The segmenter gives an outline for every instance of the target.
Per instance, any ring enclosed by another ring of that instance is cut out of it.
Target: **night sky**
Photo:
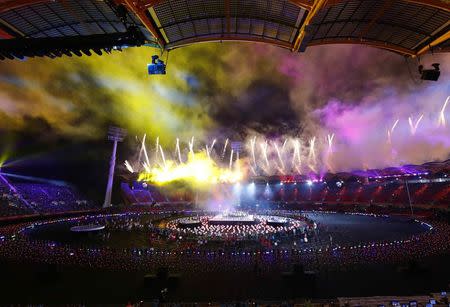
[[[128,137],[118,151],[118,165],[136,153],[137,139],[145,133],[152,141],[159,135],[161,144],[171,147],[176,137],[185,142],[194,135],[200,142],[227,138],[245,141],[252,136],[263,136],[268,138],[301,137],[307,139],[313,136],[320,138],[329,133],[334,133],[341,149],[336,155],[334,169],[339,170],[388,166],[392,164],[418,163],[448,159],[450,151],[450,125],[437,127],[439,113],[450,91],[450,54],[428,55],[420,60],[426,66],[440,61],[442,73],[439,82],[418,82],[417,61],[389,52],[362,46],[326,46],[309,48],[306,53],[296,54],[286,50],[266,45],[227,43],[211,43],[191,46],[170,51],[166,76],[149,76],[146,72],[146,65],[157,50],[148,47],[132,48],[102,56],[65,57],[56,59],[39,58],[22,61],[4,61],[0,63],[0,122],[1,136],[0,157],[5,163],[3,170],[28,175],[64,180],[77,186],[94,199],[102,197],[111,145],[106,139],[107,126],[118,125],[128,130]],[[388,158],[379,145],[396,119],[400,119]],[[408,116],[414,121],[422,114],[423,118],[413,138],[408,125]],[[450,122],[450,106],[445,114]]]

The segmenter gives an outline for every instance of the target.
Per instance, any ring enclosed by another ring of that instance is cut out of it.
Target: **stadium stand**
[[[61,186],[44,183],[10,183],[5,177],[0,175],[0,217],[8,217],[39,214],[47,214],[90,210],[96,207],[92,203],[88,201],[77,192],[74,188],[67,186]]]
[[[411,165],[374,170],[356,171],[352,173],[326,174],[319,180],[312,182],[305,176],[278,176],[250,178],[248,182],[255,184],[255,191],[254,196],[242,195],[241,200],[245,201],[291,203],[299,202],[304,204],[308,203],[338,204],[375,205],[392,206],[402,208],[409,207],[410,201],[413,206],[448,209],[450,202],[450,160],[441,162],[426,163],[422,165]],[[195,199],[193,191],[172,191],[153,185],[134,182],[131,187],[127,184],[122,184],[122,191],[126,204],[164,203],[174,201],[191,201]]]
[[[17,190],[30,205],[32,209],[40,213],[57,212],[84,210],[90,209],[91,207],[90,203],[78,194],[73,188],[65,186],[59,186],[48,184],[19,183],[14,185]]]

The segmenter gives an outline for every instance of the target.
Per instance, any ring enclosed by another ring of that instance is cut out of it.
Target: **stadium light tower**
[[[110,160],[110,164],[109,175],[108,180],[103,208],[111,206],[111,199],[113,183],[114,173],[115,168],[116,156],[117,144],[122,141],[126,135],[126,130],[118,127],[110,127],[108,131],[108,140],[113,141],[113,150],[112,155]]]
[[[411,212],[411,216],[413,219],[414,215],[412,203],[409,187],[408,183],[408,179],[406,177],[405,180],[404,180],[406,188],[408,199],[409,204]]]

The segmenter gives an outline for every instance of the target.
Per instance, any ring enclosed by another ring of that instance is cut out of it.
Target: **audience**
[[[83,211],[95,208],[94,205],[83,197],[72,187],[38,183],[22,183],[10,184],[3,179],[0,183],[0,217],[8,217],[25,215],[57,213],[75,211]]]
[[[282,244],[275,244],[279,239],[270,235],[261,237],[255,244],[241,244],[237,241],[226,241],[222,244],[204,244],[204,240],[194,241],[186,241],[170,234],[172,230],[154,227],[153,221],[169,216],[171,212],[164,212],[154,215],[145,224],[138,218],[138,214],[121,214],[108,218],[104,215],[89,218],[91,223],[106,221],[107,229],[147,231],[155,234],[148,236],[156,241],[161,238],[175,242],[168,249],[142,248],[119,248],[70,245],[40,240],[32,240],[24,233],[19,231],[25,225],[15,225],[2,228],[0,238],[0,257],[19,262],[54,263],[63,266],[83,266],[112,270],[137,271],[151,271],[165,266],[176,272],[188,272],[192,274],[206,274],[223,271],[236,270],[248,273],[254,272],[256,266],[259,275],[288,270],[293,264],[300,263],[308,270],[337,270],[353,268],[364,265],[402,263],[412,260],[418,260],[434,255],[447,253],[450,248],[450,227],[447,223],[433,222],[433,229],[407,239],[382,242],[369,242],[352,245],[340,245],[334,244],[321,237],[322,230],[319,225],[316,232],[313,227],[306,233],[309,237],[308,243],[299,241],[297,246]]]

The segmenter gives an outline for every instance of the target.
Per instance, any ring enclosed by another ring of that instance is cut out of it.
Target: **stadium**
[[[448,306],[450,286],[450,132],[448,106],[450,99],[449,49],[450,39],[450,2],[443,0],[268,0],[261,1],[101,0],[0,0],[0,246],[0,303],[152,306],[156,305],[391,306]]]

